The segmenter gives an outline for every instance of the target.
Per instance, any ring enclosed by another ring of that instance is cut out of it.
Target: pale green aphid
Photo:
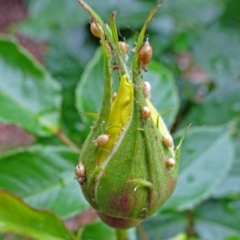
[[[123,127],[129,119],[131,115],[133,102],[133,88],[132,81],[128,80],[126,75],[123,75],[121,78],[117,95],[112,105],[111,111],[109,119],[108,126],[119,126]]]
[[[100,165],[106,159],[109,153],[113,148],[117,142],[118,139],[120,134],[122,133],[124,129],[131,117],[133,105],[133,85],[131,80],[128,80],[126,75],[123,75],[120,80],[118,91],[117,95],[112,104],[111,111],[109,117],[105,134],[109,136],[109,140],[108,141],[100,151],[100,153],[97,161]]]

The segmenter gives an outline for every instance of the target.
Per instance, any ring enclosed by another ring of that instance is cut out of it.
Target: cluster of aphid
[[[152,48],[148,40],[148,38],[144,43],[140,49],[138,53],[138,57],[141,67],[144,71],[148,71],[148,65],[152,58],[153,53]],[[75,166],[75,171],[76,177],[80,184],[83,184],[85,180],[85,168],[81,161]],[[104,32],[102,28],[97,22],[93,21],[92,21],[90,25],[90,29],[92,34],[96,37],[101,38],[101,35],[104,35]],[[96,140],[94,140],[94,144],[98,147],[104,146],[104,145],[108,143],[109,139],[109,135],[105,134],[102,134],[98,136]],[[144,81],[143,84],[143,93],[146,99],[150,99],[151,97],[151,85],[148,81]],[[164,136],[162,136],[162,140],[164,145],[169,148],[172,148],[174,143],[172,138],[170,134],[168,133]],[[149,107],[148,106],[144,106],[141,110],[141,115],[143,119],[148,120],[151,116],[151,111]],[[126,60],[127,58],[128,46],[125,42],[119,40],[118,44],[120,49],[125,57]],[[165,160],[166,167],[170,169],[174,167],[175,165],[175,160],[174,158],[170,158]],[[112,96],[112,102],[116,98],[117,94],[115,91]],[[117,65],[112,67],[117,69],[118,69]]]
[[[149,70],[147,69],[148,65],[152,58],[153,53],[151,45],[149,43],[148,38],[145,43],[142,46],[139,51],[139,60],[141,67],[144,71],[145,71]],[[104,32],[102,28],[97,22],[93,21],[92,21],[90,25],[90,29],[92,33],[95,37],[101,38],[101,35],[104,35]],[[118,44],[124,56],[126,56],[126,55],[128,51],[128,46],[125,42],[121,41],[119,41]]]
[[[162,140],[164,145],[169,148],[172,148],[174,144],[171,136],[168,132],[167,134],[162,136]],[[151,95],[151,86],[149,82],[145,81],[143,83],[143,93],[145,97],[145,98],[150,99]],[[141,114],[144,119],[149,119],[151,115],[151,111],[148,106],[144,106],[141,110]],[[166,166],[169,168],[173,168],[175,165],[175,160],[174,158],[170,158],[165,160]]]
[[[145,81],[143,83],[143,93],[146,99],[150,99],[151,95],[151,86],[149,82]],[[148,106],[144,106],[141,110],[141,114],[144,119],[149,119],[151,115],[151,112]]]

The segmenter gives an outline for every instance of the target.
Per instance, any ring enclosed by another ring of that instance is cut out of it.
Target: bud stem
[[[127,230],[125,229],[114,229],[116,230],[116,234],[117,240],[127,240]]]

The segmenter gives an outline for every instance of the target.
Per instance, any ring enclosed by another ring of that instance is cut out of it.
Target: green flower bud
[[[129,72],[125,59],[119,47],[113,18],[110,19],[110,28],[105,26],[95,13],[87,6],[83,5],[92,15],[94,21],[100,24],[107,36],[101,36],[101,41],[103,48],[105,64],[105,83],[102,107],[96,122],[83,146],[79,161],[81,168],[75,171],[79,174],[78,178],[83,192],[89,203],[97,210],[99,215],[102,220],[111,226],[117,228],[128,228],[139,224],[142,220],[151,215],[159,209],[172,193],[176,184],[179,161],[178,160],[180,147],[175,151],[172,138],[163,120],[151,103],[145,93],[143,88],[144,84],[141,78],[141,59],[139,59],[139,50],[141,48],[147,23],[154,12],[151,12],[146,22],[140,35],[132,65],[132,71]],[[119,65],[119,74],[120,76],[118,90],[113,100],[110,59],[111,57],[107,45],[110,45],[116,61]]]

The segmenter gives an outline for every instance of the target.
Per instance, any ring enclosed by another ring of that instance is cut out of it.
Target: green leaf
[[[0,190],[0,232],[9,232],[21,235],[30,237],[35,239],[60,240],[75,239],[71,233],[67,230],[61,220],[56,217],[53,213],[46,211],[42,211],[33,209],[28,206],[20,199],[4,190]]]
[[[233,165],[230,171],[226,177],[222,182],[219,187],[215,190],[212,196],[216,198],[228,197],[233,198],[239,197],[240,193],[240,131],[239,133],[240,125],[240,120],[237,124],[236,128],[237,134],[236,133],[234,137],[235,153],[235,160]]]
[[[174,81],[173,77],[169,70],[153,60],[149,65],[147,73],[143,75],[145,80],[149,81],[152,87],[152,96],[151,101],[156,108],[161,114],[169,110],[170,110],[168,114],[164,117],[166,124],[170,127],[174,120],[178,111],[179,107],[179,99],[176,87]],[[103,74],[103,58],[101,53],[101,49],[99,49],[93,58],[86,67],[84,72],[78,85],[76,92],[76,105],[79,112],[99,112],[101,105],[103,94],[104,75]],[[92,123],[92,118],[86,118],[82,113],[82,119],[85,124],[83,131],[86,136],[89,131],[90,127]],[[119,80],[114,74],[115,77],[113,85],[117,85]]]
[[[233,84],[229,84],[223,88],[218,89],[205,97],[203,101],[199,104],[194,106],[187,115],[184,120],[184,125],[190,121],[191,121],[195,124],[200,125],[206,125],[204,124],[210,125],[223,124],[227,122],[240,115],[240,85],[236,82],[231,83]]]
[[[238,158],[236,158],[231,170],[228,174],[223,180],[217,189],[213,192],[212,196],[215,198],[222,198],[226,197],[233,198],[239,197],[240,193],[240,159],[238,155]]]
[[[53,0],[47,0],[43,2],[41,1],[28,1],[29,13],[29,18],[18,27],[20,32],[31,37],[39,40],[39,38],[44,39],[48,39],[54,29],[72,29],[76,27],[85,25],[88,21],[88,16],[78,3],[75,1],[67,2],[63,0],[58,0],[57,2]],[[98,10],[99,16],[100,14],[103,19],[107,20],[112,12],[114,11],[118,12],[117,17],[118,26],[125,28],[130,26],[132,28],[140,28],[143,22],[139,21],[139,16],[143,20],[154,6],[156,2],[150,1],[145,1],[131,0],[131,7],[127,8],[129,4],[129,0],[119,1],[109,1],[108,4],[104,4],[98,0],[94,0],[90,2],[91,7]],[[58,11],[54,10],[58,9]]]
[[[90,131],[90,127],[92,123],[92,119],[84,117],[84,112],[93,112],[97,113],[100,111],[101,103],[103,96],[104,81],[103,74],[104,65],[102,51],[100,47],[96,52],[92,60],[88,64],[85,69],[82,75],[76,90],[76,106],[79,112],[81,112],[81,118],[84,124],[82,134],[86,137]]]
[[[240,35],[235,32],[225,29],[225,31],[219,28],[211,28],[198,33],[198,40],[192,39],[193,42],[194,56],[197,62],[201,67],[210,77],[214,82],[215,85],[213,91],[204,98],[202,102],[191,109],[184,121],[186,124],[189,120],[198,125],[208,124],[213,125],[226,123],[235,117],[239,117],[240,111],[240,93],[239,95],[240,87],[239,81],[240,73]]]
[[[54,29],[71,29],[76,27],[85,25],[88,20],[88,16],[79,5],[76,1],[67,2],[63,0],[53,1],[55,0],[47,0],[45,1],[28,1],[29,16],[27,20],[21,24],[19,30],[25,34],[38,39],[48,39]],[[167,1],[163,3],[161,9],[154,18],[156,20],[149,25],[154,30],[161,31],[168,28],[169,24],[174,26],[175,28],[176,22],[178,27],[183,28],[187,26],[191,28],[201,26],[213,22],[221,13],[223,9],[221,0],[213,0],[210,2],[206,0],[202,0],[193,2],[190,0],[185,0],[180,3],[176,2]],[[119,1],[109,0],[107,4],[103,4],[97,0],[93,0],[89,2],[92,8],[97,9],[100,16],[106,21],[114,10],[117,12],[117,22],[119,28],[128,28],[133,31],[137,28],[139,29],[142,26],[143,22],[138,19],[145,19],[148,14],[157,2],[158,1],[151,1],[125,0]],[[125,7],[129,5],[130,3],[131,7]],[[54,10],[58,8],[58,12]],[[62,14],[64,11],[64,17]]]
[[[45,60],[46,67],[51,74],[61,85],[63,90],[62,95],[63,100],[62,103],[62,109],[67,109],[67,111],[62,111],[62,127],[69,137],[76,142],[79,142],[84,140],[83,136],[80,133],[81,125],[79,115],[75,106],[75,97],[74,92],[77,84],[79,80],[79,76],[81,75],[86,64],[91,58],[94,53],[94,46],[89,37],[88,30],[82,27],[83,28],[79,28],[71,30],[61,30],[52,32],[50,39],[48,43],[49,47],[49,51],[46,53]]]
[[[88,239],[95,240],[107,240],[105,239],[112,240],[116,240],[115,230],[112,228],[108,226],[101,221],[100,221],[87,225],[84,229],[81,238],[83,240],[90,240]]]
[[[221,124],[235,120],[239,121],[240,109],[240,85],[238,80],[240,75],[240,50],[239,52],[240,46],[239,42],[240,38],[239,34],[228,29],[211,28],[202,32],[194,46],[194,55],[198,63],[209,75],[213,80],[215,84],[215,88],[198,104],[193,106],[184,120],[182,124],[186,124],[190,121],[198,125],[206,125],[204,124],[212,125]],[[239,159],[240,153],[235,156],[235,162],[231,170],[228,175],[223,181],[218,189],[213,193],[214,197],[224,197],[230,195],[235,195],[240,193],[240,157]],[[235,147],[238,152],[240,139],[239,136],[234,139]],[[240,126],[238,122],[237,130]],[[231,42],[231,45],[226,43]]]
[[[99,219],[99,221],[92,223],[86,226],[83,231],[81,237],[82,240],[107,240],[116,240],[116,234],[114,228],[112,228],[107,225],[101,221]],[[127,229],[128,240],[136,240],[136,238],[135,229],[133,228],[129,229]]]
[[[15,42],[13,42],[6,38],[1,38],[0,43],[0,122],[14,123],[31,132],[40,136],[44,136],[52,134],[58,130],[60,117],[61,92],[60,87],[42,67],[37,63],[35,59],[31,56]]]
[[[175,21],[178,25],[178,28],[190,27],[190,29],[194,27],[203,25],[208,24],[212,22],[221,14],[223,5],[221,1],[219,0],[214,0],[210,1],[206,0],[199,0],[192,2],[194,1],[188,0],[184,0],[180,2],[176,1],[174,2],[168,1],[164,2],[162,10],[165,14],[169,14]]]
[[[240,236],[231,236],[224,239],[225,240],[240,240]]]
[[[195,222],[194,224],[195,230],[201,239],[214,239],[223,240],[229,237],[235,237],[233,236],[240,237],[240,201],[238,200],[236,201],[222,202],[216,201],[212,201],[204,204],[197,209],[194,216]]]
[[[239,121],[240,109],[240,86],[237,81],[233,80],[232,82],[223,84],[223,86],[217,86],[217,89],[205,97],[203,101],[197,105],[192,108],[189,113],[184,119],[183,124],[187,124],[191,120],[194,124],[203,125],[207,124],[209,125],[213,125],[225,123],[230,121],[237,126],[235,127],[234,134],[237,135],[233,140],[237,154],[233,157],[235,158],[235,162],[231,170],[228,175],[223,181],[218,189],[213,193],[214,197],[222,197],[230,195],[240,194],[240,154],[239,150],[240,144],[240,136],[239,129],[240,125]]]
[[[167,214],[162,214],[155,216],[152,217],[144,221],[142,225],[144,230],[146,233],[148,237],[148,239],[169,239],[182,232],[187,228],[187,224],[186,217],[184,213],[171,213]],[[141,239],[140,237],[137,239]]]
[[[178,180],[177,186],[173,194],[163,207],[162,211],[171,210],[181,210],[190,209],[203,200],[210,196],[210,195],[216,188],[226,175],[232,165],[234,156],[233,155],[233,145],[230,138],[229,128],[225,125],[221,126],[215,127],[191,127],[187,134],[182,146],[180,160],[180,174]]]
[[[67,2],[63,0],[56,1],[50,0],[44,1],[28,1],[28,7],[29,15],[27,19],[17,27],[19,28],[20,32],[24,33],[24,34],[36,39],[46,40],[49,39],[52,34],[52,31],[60,29],[64,30],[76,27],[80,25],[84,25],[88,20],[87,14],[82,10],[77,1]],[[58,9],[58,11],[55,10]]]
[[[11,152],[0,157],[0,187],[19,195],[23,200],[32,206],[38,208],[43,208],[52,210],[62,217],[66,218],[74,215],[85,209],[89,206],[82,194],[78,183],[74,178],[74,167],[78,159],[78,153],[74,152],[70,149],[66,147],[47,146],[34,146],[29,148]]]
[[[219,27],[213,26],[212,27],[203,29],[197,33],[197,38],[192,39],[193,51],[194,56],[196,61],[205,72],[214,80],[216,85],[224,88],[229,85],[234,84],[236,80],[240,75],[240,36],[238,32],[234,30],[230,29],[223,29]]]
[[[222,24],[227,26],[232,27],[238,28],[239,27],[240,19],[240,15],[238,13],[238,9],[240,9],[240,1],[230,0],[226,2],[225,6],[225,10],[223,14],[220,19],[220,20]]]

